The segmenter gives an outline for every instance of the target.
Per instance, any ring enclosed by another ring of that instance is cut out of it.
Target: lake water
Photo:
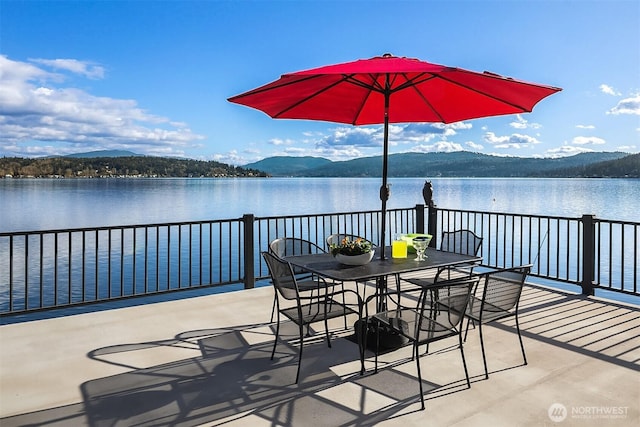
[[[380,178],[290,178],[244,179],[166,179],[0,179],[0,232],[23,231],[125,225],[236,218],[248,213],[259,216],[308,214],[380,209],[379,193]],[[640,222],[640,179],[526,179],[504,178],[429,178],[433,183],[435,204],[444,208],[574,217],[589,213],[603,219]],[[423,202],[422,191],[425,178],[394,178],[389,180],[391,191],[388,208],[407,208]]]
[[[379,192],[380,180],[373,178],[280,178],[258,179],[0,179],[0,232],[8,232],[130,225],[238,218],[249,212],[257,217],[376,210],[380,208]],[[640,179],[520,179],[432,178],[435,203],[442,208],[578,218],[584,214],[592,214],[601,219],[640,222]],[[422,190],[425,178],[395,178],[389,180],[391,191],[388,208],[409,208],[423,203]],[[632,300],[621,296],[623,301],[637,303],[637,298]],[[0,298],[0,304],[7,304],[6,298]],[[630,268],[634,263],[628,260],[625,264]],[[608,297],[620,298],[619,294]]]

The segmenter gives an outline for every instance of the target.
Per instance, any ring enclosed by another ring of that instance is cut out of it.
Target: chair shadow
[[[636,371],[640,371],[640,355],[637,336],[640,331],[640,308],[629,304],[620,304],[610,301],[604,301],[561,291],[532,285],[527,285],[520,304],[520,327],[523,338],[538,341]],[[510,332],[515,333],[513,321],[500,321],[489,324],[493,327]],[[562,315],[558,316],[559,311]]]
[[[284,341],[297,337],[297,326],[282,322],[281,333],[285,340],[279,341],[274,359],[270,359],[273,342],[272,324],[260,324],[184,332],[170,339],[138,343],[128,343],[92,350],[87,357],[125,371],[80,384],[83,402],[3,419],[3,426],[54,425],[84,424],[97,427],[120,425],[183,426],[237,424],[247,425],[268,423],[281,426],[311,425],[370,425],[419,409],[418,383],[416,377],[393,369],[380,370],[377,374],[368,373],[360,376],[358,346],[346,338],[347,331],[332,331],[332,348],[328,349],[323,331],[316,331],[305,343],[299,384],[295,384],[298,350],[296,341]],[[139,351],[163,352],[167,349],[199,349],[200,355],[146,367],[135,366],[147,359],[135,354]],[[358,390],[362,398],[354,403],[344,403],[344,390]],[[366,397],[372,393],[385,396],[385,402],[372,408]],[[423,381],[426,392],[446,389],[455,385],[441,385]]]

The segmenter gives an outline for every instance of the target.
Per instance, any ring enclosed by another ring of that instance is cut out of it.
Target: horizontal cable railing
[[[307,215],[258,217],[248,214],[239,219],[58,230],[0,233],[0,315],[71,306],[190,289],[243,283],[245,288],[253,287],[256,279],[266,278],[268,272],[260,254],[272,239],[283,237],[305,238],[326,249],[326,236],[335,233],[356,234],[380,244],[380,210]],[[397,233],[422,232],[428,229],[434,236],[432,246],[438,246],[441,232],[468,228],[484,238],[480,253],[485,264],[502,267],[533,263],[532,276],[581,286],[584,294],[592,294],[594,288],[639,295],[640,223],[597,219],[588,215],[578,218],[443,209],[418,205],[412,208],[387,210],[387,235],[383,244],[390,245],[390,237]]]

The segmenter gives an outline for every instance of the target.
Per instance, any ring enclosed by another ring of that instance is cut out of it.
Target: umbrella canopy
[[[379,57],[332,65],[282,75],[278,80],[239,95],[229,98],[229,101],[261,110],[273,118],[318,120],[356,125],[384,124],[382,183],[380,194],[382,203],[381,246],[385,245],[386,202],[390,193],[387,183],[388,123],[429,122],[451,123],[469,119],[528,112],[543,98],[561,90],[560,88],[525,82],[487,72],[482,73],[430,63],[416,59],[386,54]]]

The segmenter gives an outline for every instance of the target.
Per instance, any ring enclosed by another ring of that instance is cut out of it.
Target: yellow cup
[[[392,258],[407,258],[408,247],[407,242],[408,241],[402,240],[393,240],[392,243]]]

